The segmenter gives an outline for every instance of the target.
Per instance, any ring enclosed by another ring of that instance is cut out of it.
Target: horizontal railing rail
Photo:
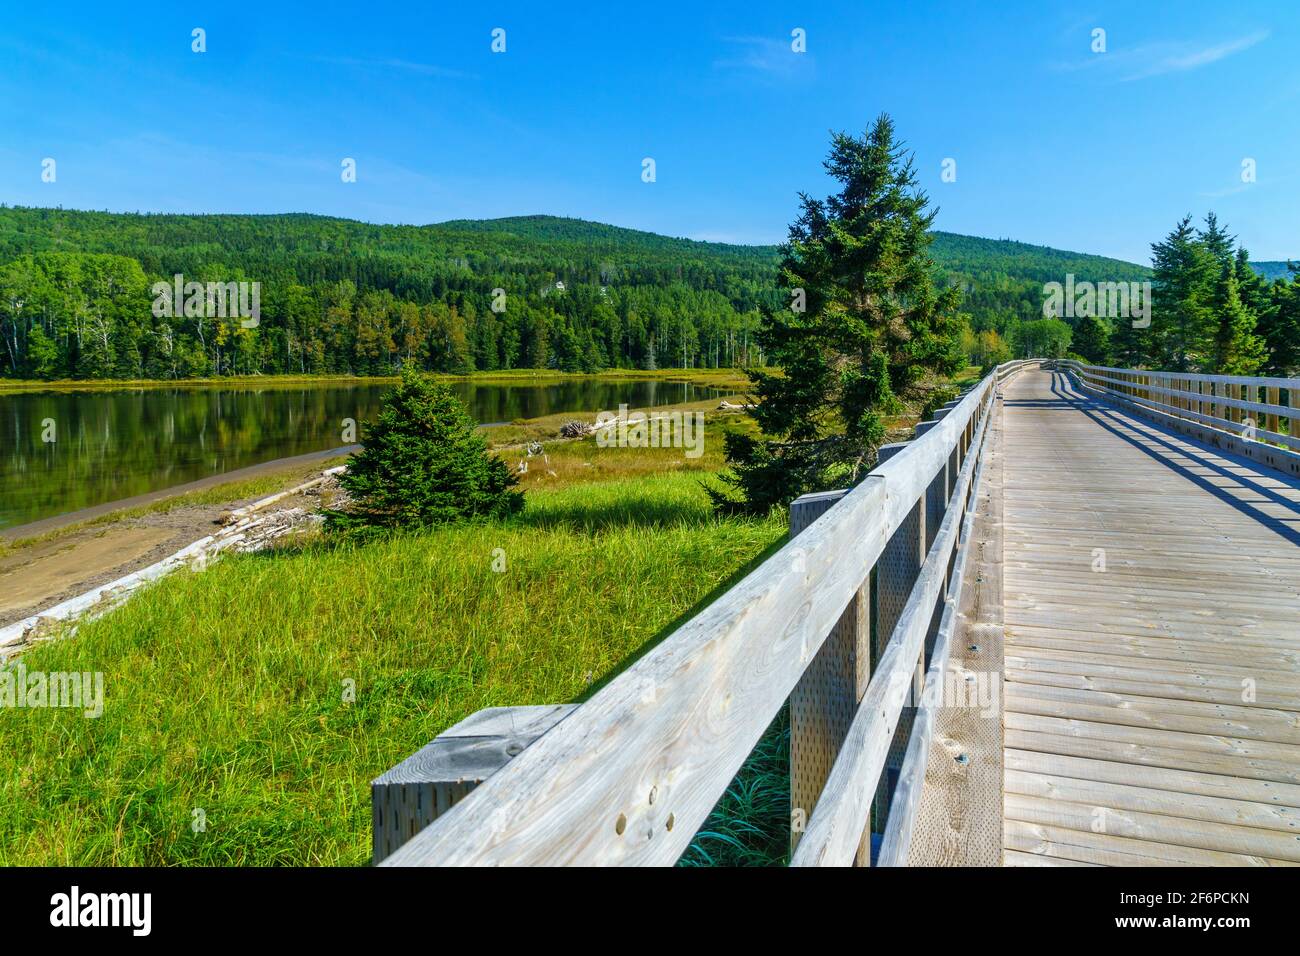
[[[1172,418],[1194,423],[1255,442],[1268,443],[1300,452],[1300,378],[1226,376],[1114,368],[1088,365],[1072,360],[1061,360],[1058,365],[1070,372],[1080,386],[1086,390],[1122,399]]]
[[[864,693],[853,695],[855,714],[820,799],[816,801],[792,863],[851,863],[869,826],[870,796],[896,732],[908,685],[919,690],[927,673],[942,668],[953,627],[954,584],[960,589],[969,507],[978,483],[978,464],[999,384],[1038,360],[1005,363],[921,426],[912,442],[882,450],[881,463],[858,485],[842,493],[809,497],[839,498],[767,560],[566,716],[385,860],[383,865],[670,865],[680,857],[763,734],[852,608],[858,607],[883,554],[916,556],[908,570],[889,572],[906,601],[880,619],[882,650]],[[891,862],[905,862],[906,836],[895,823],[887,844]],[[915,815],[913,794],[894,797],[901,818]],[[915,732],[906,743],[908,762],[925,761]],[[942,612],[938,635],[926,633]],[[922,705],[916,725],[929,726]]]
[[[1080,367],[1097,372],[1114,372],[1141,376],[1152,381],[1176,381],[1248,386],[1283,389],[1300,388],[1300,379],[1283,377],[1220,375],[1204,373],[1179,372],[1090,365],[1073,360],[1061,359],[1058,364]]]
[[[972,478],[989,417],[987,411],[993,395],[990,388],[970,444],[975,453],[966,455],[951,501],[884,652],[875,667],[866,694],[860,702],[837,759],[791,861],[794,866],[825,865],[851,865],[870,820],[871,805],[908,695],[916,690],[916,674],[937,669],[940,679],[946,664],[948,639],[955,621],[949,611],[960,592],[960,573],[964,566],[965,549],[956,557],[961,568],[948,574],[973,484]],[[885,847],[889,858],[881,861],[895,865],[906,862],[906,848],[920,790],[908,776],[899,776],[906,794],[895,792],[889,808]],[[920,737],[929,731],[925,693],[907,747],[915,750],[910,763],[923,768],[928,739],[923,744]],[[924,645],[936,605],[942,599],[947,617],[938,632],[936,646],[926,667]]]

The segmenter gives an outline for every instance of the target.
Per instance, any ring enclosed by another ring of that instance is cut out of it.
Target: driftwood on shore
[[[576,420],[565,421],[558,432],[561,438],[583,438],[595,432],[595,425]]]
[[[60,634],[59,625],[101,615],[125,602],[140,587],[183,567],[199,571],[213,558],[226,551],[247,552],[261,550],[286,534],[318,524],[322,516],[301,508],[282,509],[265,514],[258,513],[289,496],[315,491],[346,468],[342,466],[324,471],[321,476],[286,491],[266,497],[223,515],[219,520],[225,526],[151,565],[88,591],[0,629],[0,659],[18,653],[37,641]]]
[[[233,524],[245,517],[263,509],[281,500],[300,494],[324,484],[332,477],[346,471],[346,466],[338,466],[322,472],[321,476],[310,480],[294,487],[262,499],[251,504],[222,514],[218,520],[219,524],[228,525]]]

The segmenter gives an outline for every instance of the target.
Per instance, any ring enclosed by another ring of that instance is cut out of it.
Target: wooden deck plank
[[[1240,677],[1206,673],[1197,665],[1187,664],[1187,673],[1181,673],[1175,668],[1159,668],[1083,662],[1075,660],[1028,658],[1011,649],[1006,655],[1006,667],[1022,673],[1107,678],[1125,681],[1169,685],[1190,692],[1200,690],[1215,691],[1229,698],[1245,699],[1253,688],[1258,700],[1267,706],[1290,710],[1300,710],[1300,689],[1266,675],[1243,672]]]
[[[1029,371],[1007,385],[1004,430],[1004,864],[1010,865],[1300,865],[1300,501],[1300,482],[1175,435],[1145,420],[1074,392],[1060,374]]]
[[[1005,774],[1005,792],[1050,799],[1057,799],[1116,810],[1131,810],[1231,825],[1275,830],[1289,835],[1293,841],[1300,832],[1300,810],[1261,803],[1172,792],[1129,785],[1085,780],[1053,774],[1039,774],[1008,770]]]
[[[1210,686],[1196,686],[1127,679],[1103,675],[1095,676],[1072,673],[1057,673],[1041,670],[1024,669],[1008,664],[1004,673],[1008,680],[1065,688],[1086,689],[1123,694],[1230,705],[1237,705],[1275,710],[1281,709],[1291,712],[1293,708],[1280,707],[1267,699],[1243,700],[1240,688],[1226,690]]]
[[[1169,728],[1136,727],[1117,723],[1023,713],[1008,708],[1004,726],[1012,729],[1145,746],[1154,737],[1166,748],[1220,755],[1254,757],[1286,765],[1294,765],[1300,771],[1300,748],[1295,745],[1219,734],[1180,731]]]
[[[1197,771],[1155,767],[1140,767],[1120,762],[1007,748],[1004,755],[1006,769],[1068,776],[1087,780],[1130,784],[1180,793],[1210,796],[1300,808],[1300,786],[1277,782],[1252,780]]]
[[[1278,687],[1300,690],[1300,683],[1294,675],[1294,665],[1290,661],[1261,659],[1244,650],[1231,662],[1221,656],[1208,655],[1204,652],[1170,656],[1174,652],[1158,650],[1114,647],[1081,640],[1071,649],[1058,646],[1040,647],[1017,639],[1008,648],[1007,654],[1031,661],[1067,661],[1072,663],[1100,665],[1138,671],[1144,674],[1178,674],[1179,668],[1193,665],[1197,673],[1234,679],[1239,688],[1242,677],[1262,677],[1277,683]]]
[[[1294,626],[1281,623],[1246,626],[1226,625],[1214,622],[1176,624],[1151,615],[1134,617],[1128,620],[1111,620],[1081,609],[1071,614],[1028,611],[1009,607],[1007,615],[1007,624],[1011,627],[1022,626],[1063,627],[1068,629],[1120,634],[1164,634],[1175,637],[1191,634],[1226,636],[1242,634],[1267,640],[1291,641],[1294,637]]]
[[[1102,803],[1091,804],[1071,802],[1060,798],[1047,799],[1010,792],[1005,795],[1006,817],[1021,822],[1103,833],[1119,837],[1142,840],[1170,847],[1192,848],[1259,858],[1275,863],[1300,864],[1300,844],[1293,835],[1254,827],[1226,824],[1115,808]]]
[[[1022,852],[1017,850],[1005,850],[1004,855],[1005,865],[1016,867],[1092,867],[1101,865],[1097,864],[1060,858],[1039,854]]]
[[[1259,708],[1249,709],[1220,704],[1212,704],[1054,687],[1009,681],[1005,686],[1007,710],[1020,714],[1035,714],[1196,733],[1219,734],[1288,743],[1296,742],[1297,730],[1293,715],[1283,711],[1269,711]]]
[[[1067,734],[1052,734],[1006,728],[1003,738],[1007,747],[1097,759],[1171,769],[1187,769],[1243,778],[1300,784],[1300,766],[1283,761],[1237,755],[1215,754],[1178,748],[1081,737]],[[1163,740],[1163,733],[1152,731],[1150,738],[1157,741]]]
[[[1044,855],[1058,859],[1112,866],[1293,866],[1293,863],[1240,854],[1200,849],[1069,828],[1009,820],[1005,827],[1007,850]]]
[[[1204,639],[1170,638],[1157,636],[1095,635],[1084,632],[1071,633],[1033,628],[1018,628],[1008,636],[1008,644],[1035,651],[1068,650],[1146,661],[1162,661],[1168,663],[1234,664],[1238,667],[1261,668],[1291,674],[1300,662],[1297,651],[1273,647],[1263,644],[1242,644],[1226,639]]]

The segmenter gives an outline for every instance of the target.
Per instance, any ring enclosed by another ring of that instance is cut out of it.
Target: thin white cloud
[[[369,59],[348,57],[318,56],[311,59],[321,63],[367,69],[382,69],[403,71],[427,76],[458,79],[477,79],[478,75],[435,65],[392,58]]]
[[[1194,70],[1220,61],[1251,48],[1267,39],[1272,31],[1266,29],[1210,45],[1198,44],[1187,41],[1150,43],[1128,48],[1117,48],[1112,41],[1107,52],[1090,54],[1084,58],[1052,64],[1054,70],[1066,72],[1086,70],[1104,73],[1121,82],[1130,82],[1151,77]]]
[[[726,54],[713,62],[715,69],[750,72],[778,79],[791,79],[807,69],[810,53],[796,53],[792,48],[792,40],[760,36],[736,36],[721,38],[730,47]]]
[[[1270,33],[1267,29],[1216,45],[1186,52],[1163,56],[1157,59],[1144,69],[1124,78],[1128,81],[1164,74],[1192,70],[1213,63],[1250,48],[1266,39]]]
[[[1263,189],[1272,190],[1277,186],[1295,182],[1299,176],[1291,171],[1260,178],[1256,181],[1250,183],[1236,182],[1222,188],[1198,192],[1199,197],[1212,199],[1230,197],[1255,189]]]

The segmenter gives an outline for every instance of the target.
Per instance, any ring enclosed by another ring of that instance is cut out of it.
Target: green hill
[[[237,372],[309,372],[386,373],[405,357],[444,371],[546,366],[578,371],[602,367],[711,366],[761,361],[752,340],[761,306],[783,304],[775,282],[778,248],[694,241],[571,218],[538,215],[489,220],[460,220],[422,226],[373,224],[309,214],[245,215],[134,214],[0,206],[0,329],[9,348],[0,352],[0,374],[23,377],[166,377]],[[1040,316],[1043,283],[1074,274],[1077,280],[1118,281],[1148,276],[1146,268],[1117,260],[1020,243],[936,232],[932,255],[946,280],[961,285],[976,330]],[[160,323],[149,314],[150,284],[177,274],[199,282],[242,280],[261,282],[261,320],[257,329],[217,333],[190,319]]]
[[[1291,280],[1292,274],[1287,261],[1261,261],[1251,263],[1252,268],[1262,277],[1270,282],[1276,279],[1282,279]],[[1300,260],[1292,260],[1299,262]]]
[[[425,227],[434,232],[508,235],[524,243],[532,242],[575,244],[595,252],[621,253],[631,250],[719,257],[768,263],[774,261],[778,254],[775,246],[727,244],[669,237],[659,234],[579,219],[544,215],[533,215],[483,220],[452,220]]]

